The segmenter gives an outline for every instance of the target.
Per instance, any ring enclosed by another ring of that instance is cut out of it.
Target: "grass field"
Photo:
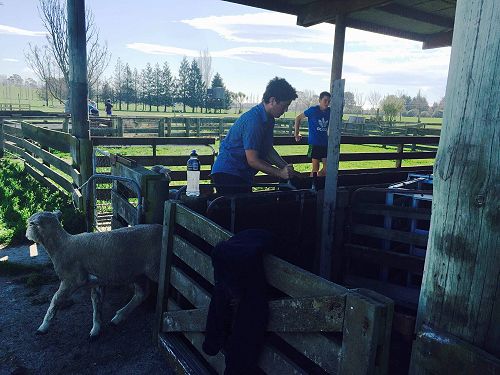
[[[49,112],[62,112],[65,106],[56,100],[49,100],[49,105],[47,106],[45,101],[40,97],[36,89],[31,88],[7,86],[8,85],[0,85],[0,104],[16,104],[31,105],[32,110],[39,110]],[[122,102],[122,111],[118,110],[118,104],[114,102],[113,114],[119,116],[128,117],[126,116],[137,117],[171,117],[175,116],[184,117],[239,117],[240,114],[236,113],[234,109],[227,110],[220,113],[209,113],[191,112],[191,108],[187,107],[185,113],[180,112],[183,106],[177,105],[174,113],[171,107],[167,107],[167,112],[164,112],[164,107],[159,107],[157,112],[157,107],[153,106],[150,112],[148,106],[145,111],[139,110],[135,112],[135,104],[129,104],[129,111],[125,111],[126,105]],[[442,122],[442,118],[421,118],[420,121],[427,124],[434,124],[439,127]],[[298,111],[288,111],[281,118],[294,118],[298,115]],[[401,117],[401,122],[410,122],[417,123],[417,117]],[[104,107],[102,99],[98,106],[102,116],[104,114]],[[343,119],[347,120],[350,115],[344,113]],[[137,108],[141,109],[143,104],[138,104]],[[363,115],[365,117],[369,119],[370,115]]]

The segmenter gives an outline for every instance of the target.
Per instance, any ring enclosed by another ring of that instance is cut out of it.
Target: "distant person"
[[[309,144],[308,155],[311,159],[312,165],[311,177],[316,172],[320,176],[326,176],[326,166],[328,139],[328,128],[330,116],[330,110],[329,106],[331,98],[331,93],[324,91],[319,95],[319,105],[308,108],[307,110],[297,116],[295,120],[294,133],[296,142],[300,141],[302,137],[300,133],[300,122],[307,117],[308,121],[308,142]],[[322,162],[322,167],[320,171],[320,162]]]
[[[105,103],[105,107],[106,113],[109,117],[110,116],[112,115],[112,109],[113,105],[111,103],[111,99],[107,99]]]
[[[288,179],[296,174],[292,165],[285,162],[276,151],[273,146],[273,134],[275,119],[283,115],[292,101],[297,98],[296,90],[284,79],[276,77],[268,83],[261,103],[255,106],[238,118],[231,127],[227,135],[221,143],[219,153],[213,166],[211,176],[218,194],[226,194],[247,193],[251,192],[254,176],[258,171],[283,179]]]

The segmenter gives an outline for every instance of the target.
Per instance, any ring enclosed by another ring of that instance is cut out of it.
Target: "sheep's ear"
[[[62,217],[62,212],[59,210],[55,210],[57,211],[53,211],[53,213],[57,218],[60,221]]]

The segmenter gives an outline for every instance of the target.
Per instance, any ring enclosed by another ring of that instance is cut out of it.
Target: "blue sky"
[[[248,95],[260,96],[269,80],[275,76],[285,77],[298,90],[312,90],[318,93],[329,88],[334,25],[323,24],[308,28],[296,26],[296,19],[292,16],[229,3],[219,0],[200,0],[180,1],[176,0],[110,1],[86,0],[86,6],[92,9],[102,42],[107,41],[112,57],[105,76],[110,77],[118,57],[141,70],[149,62],[153,64],[167,61],[175,75],[183,55],[191,59],[198,56],[201,50],[208,49],[212,57],[213,70],[220,73],[227,87],[233,91],[241,91]],[[402,91],[414,97],[420,89],[431,104],[444,96],[451,48],[443,48],[423,51],[419,43],[348,28],[346,35],[343,76],[346,80],[346,90],[367,94],[371,91],[378,91],[383,95]],[[17,73],[24,77],[35,77],[25,62],[24,53],[28,43],[45,44],[43,26],[38,14],[37,0],[2,0],[0,7],[0,74],[7,75]]]

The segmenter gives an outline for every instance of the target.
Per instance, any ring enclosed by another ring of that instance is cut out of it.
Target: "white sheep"
[[[93,326],[90,332],[90,337],[94,338],[99,334],[101,326],[101,315],[103,294],[105,285],[115,285],[134,284],[134,294],[131,300],[121,309],[117,311],[111,322],[116,325],[123,321],[147,296],[149,292],[149,284],[148,279],[158,283],[160,257],[162,237],[162,226],[155,224],[146,224],[113,230],[108,232],[85,233],[72,235],[65,231],[59,221],[61,212],[44,212],[33,214],[28,220],[26,235],[28,239],[44,246],[53,263],[55,271],[61,281],[59,288],[54,295],[43,321],[37,331],[38,334],[48,333],[49,326],[62,302],[66,299],[76,290],[85,285],[91,285],[91,296],[93,308]]]

